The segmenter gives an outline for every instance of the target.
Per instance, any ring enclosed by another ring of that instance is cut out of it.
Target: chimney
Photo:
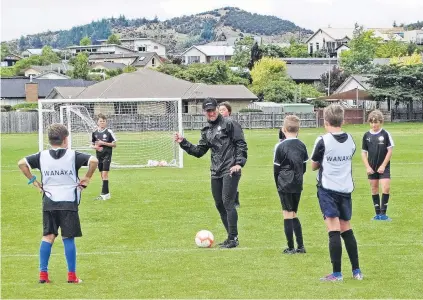
[[[26,83],[25,86],[26,102],[38,102],[38,83],[32,82],[28,82],[30,83]]]

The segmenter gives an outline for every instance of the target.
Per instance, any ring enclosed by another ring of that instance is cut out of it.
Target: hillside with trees
[[[32,35],[22,36],[18,39],[6,42],[12,52],[20,52],[29,48],[41,48],[46,45],[59,49],[74,45],[79,45],[80,41],[85,37],[89,38],[95,45],[99,40],[106,39],[112,34],[116,34],[121,37],[127,37],[152,38],[166,45],[169,54],[181,52],[194,44],[202,44],[216,40],[224,41],[228,38],[256,35],[262,36],[264,40],[268,39],[277,42],[287,42],[294,37],[301,39],[307,38],[312,32],[306,29],[302,28],[291,22],[277,17],[255,14],[233,7],[227,7],[194,15],[179,17],[161,21],[156,17],[150,20],[145,18],[127,19],[123,14],[116,18],[105,18],[83,25],[73,27],[69,30],[49,31]]]

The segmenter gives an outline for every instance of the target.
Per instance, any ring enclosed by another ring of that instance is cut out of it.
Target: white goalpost
[[[117,141],[117,147],[113,150],[112,166],[125,168],[134,167],[149,167],[154,166],[183,167],[183,151],[173,139],[173,132],[183,133],[182,111],[182,98],[163,98],[133,99],[127,98],[125,99],[43,99],[38,101],[39,127],[39,151],[45,150],[49,147],[47,134],[48,126],[54,123],[64,124],[69,129],[69,148],[93,154],[95,151],[90,147],[92,142],[92,132],[97,128],[96,117],[100,112],[107,117],[107,127],[115,134]]]

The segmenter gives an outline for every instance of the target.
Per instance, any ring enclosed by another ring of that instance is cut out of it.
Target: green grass
[[[394,221],[387,223],[370,221],[374,214],[369,187],[358,150],[353,162],[355,184],[352,224],[359,244],[360,262],[365,278],[362,282],[351,280],[350,266],[345,249],[343,255],[344,283],[321,283],[317,280],[331,271],[327,245],[327,235],[316,197],[315,174],[308,169],[299,214],[303,226],[305,243],[308,253],[304,255],[284,256],[281,252],[285,245],[280,204],[273,181],[272,167],[273,149],[277,139],[277,130],[246,130],[245,134],[249,147],[249,158],[241,179],[239,220],[240,248],[228,250],[197,248],[194,243],[195,233],[202,228],[213,232],[218,242],[226,237],[210,192],[209,153],[202,160],[185,155],[185,169],[170,168],[113,170],[110,175],[112,199],[106,202],[93,201],[100,191],[100,180],[97,174],[83,196],[80,212],[84,237],[77,239],[78,262],[76,271],[85,282],[79,286],[66,284],[66,265],[61,240],[54,245],[50,265],[50,277],[54,282],[49,285],[38,285],[38,252],[41,235],[41,200],[36,190],[26,184],[27,180],[17,170],[16,164],[19,159],[37,151],[37,135],[2,135],[2,179],[1,227],[2,246],[1,289],[3,298],[261,298],[421,298],[423,294],[422,200],[423,142],[423,124],[402,124],[386,124],[396,144],[392,160],[392,186],[388,214]],[[324,129],[301,129],[300,136],[311,152],[314,140]],[[369,126],[346,126],[347,131],[353,134],[359,150],[362,136]],[[192,142],[198,141],[199,131],[185,133]]]

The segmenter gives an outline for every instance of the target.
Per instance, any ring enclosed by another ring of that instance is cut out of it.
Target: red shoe
[[[72,283],[77,284],[82,283],[82,280],[77,277],[75,272],[68,272],[68,283]]]
[[[42,271],[40,271],[39,279],[39,283],[43,284],[46,283],[50,283],[50,281],[48,277],[48,272]]]

